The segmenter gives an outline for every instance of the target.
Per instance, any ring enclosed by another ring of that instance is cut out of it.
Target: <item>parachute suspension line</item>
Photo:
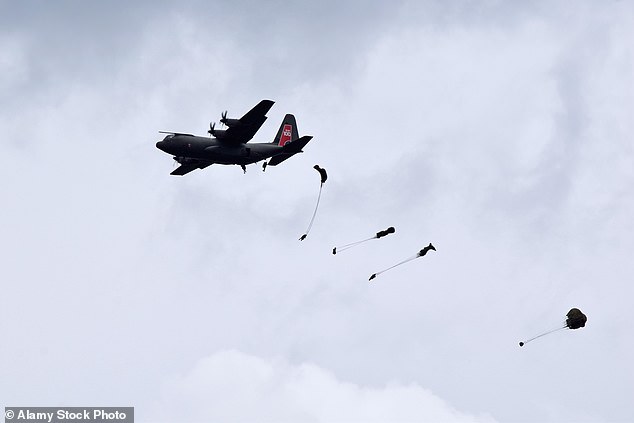
[[[323,183],[320,183],[320,187],[317,202],[314,211],[307,229],[304,235],[302,235],[298,240],[302,241],[306,238],[312,227],[318,208],[322,191],[323,185]]]
[[[533,337],[525,341],[519,343],[520,346],[522,346],[527,343],[531,341],[549,334],[567,328],[567,325],[564,325],[564,326],[556,328],[541,334]]]
[[[344,245],[340,247],[336,247],[333,251],[340,252],[344,251],[348,249],[352,248],[357,245],[371,240],[376,238],[376,236],[373,236],[373,237],[359,241]],[[335,254],[337,253],[332,253]]]
[[[388,268],[376,273],[378,275],[387,271],[395,267],[399,266],[415,259],[419,257],[418,253],[417,255],[413,256],[402,261]]]
[[[421,255],[417,254],[400,262],[392,266],[381,271],[377,272],[370,276],[369,280],[373,279],[377,276],[389,270],[406,263],[420,257],[420,256]]]
[[[376,233],[376,235],[367,239],[362,240],[347,244],[340,247],[339,251],[344,251],[357,245],[374,239],[378,239],[386,236],[395,232],[395,227],[390,227],[385,230],[382,230]],[[332,251],[333,255],[337,253],[337,247],[334,247]]]
[[[316,213],[318,209],[320,201],[321,193],[322,193],[323,183],[320,183],[320,185],[317,202],[307,230],[306,233],[308,234],[310,231],[314,222],[315,216],[316,218]]]

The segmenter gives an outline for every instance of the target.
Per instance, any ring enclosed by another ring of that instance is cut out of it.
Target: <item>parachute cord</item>
[[[322,190],[323,184],[324,183],[320,183],[320,186],[319,193],[316,205],[314,211],[307,229],[305,233],[305,235],[308,235],[312,227],[316,214],[319,204]]]
[[[339,252],[344,251],[353,247],[357,245],[368,241],[376,238],[376,236],[373,236],[373,237],[359,241],[344,245],[341,247],[336,247],[338,253]]]
[[[531,341],[549,334],[563,329],[567,328],[567,325],[562,326],[564,327],[559,327],[546,332],[529,339],[525,341],[523,341],[523,344],[525,344]]]
[[[413,256],[402,261],[388,268],[381,271],[375,273],[376,276],[380,275],[380,274],[385,272],[393,268],[401,265],[408,262],[413,260],[419,257],[418,253],[417,255]]]

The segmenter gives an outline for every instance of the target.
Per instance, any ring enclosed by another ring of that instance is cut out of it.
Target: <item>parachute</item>
[[[333,256],[338,253],[336,252],[341,252],[354,247],[362,243],[369,241],[373,239],[378,239],[386,236],[390,234],[395,232],[395,227],[390,227],[384,230],[377,232],[375,236],[359,241],[344,245],[341,247],[334,247],[332,251]]]
[[[323,186],[327,179],[327,174],[325,169],[320,167],[319,165],[315,165],[313,168],[319,172],[321,180],[320,186],[319,193],[316,205],[311,219],[305,234],[303,234],[298,240],[303,241],[307,237],[311,229],[316,215],[320,200],[322,190]]]
[[[587,323],[587,316],[581,312],[578,308],[572,308],[566,315],[567,318],[564,326],[556,328],[536,336],[525,341],[519,342],[520,347],[533,340],[557,331],[564,329],[578,329],[585,326],[586,321]]]
[[[580,310],[576,308],[572,308],[567,314],[566,326],[570,329],[578,329],[585,326],[586,321],[587,323],[587,316],[580,311]]]
[[[406,259],[388,268],[381,271],[375,273],[370,276],[369,281],[373,280],[375,278],[382,273],[383,273],[391,269],[413,260],[420,257],[424,256],[431,250],[436,251],[436,248],[430,242],[430,244],[419,251],[416,255]]]
[[[322,185],[326,182],[327,178],[327,173],[325,169],[320,167],[319,165],[315,165],[313,168],[317,170],[320,174],[321,179],[321,183]]]

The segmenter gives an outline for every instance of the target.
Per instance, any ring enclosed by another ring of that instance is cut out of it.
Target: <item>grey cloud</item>
[[[45,9],[16,15],[15,24],[3,26],[2,45],[12,46],[0,81],[22,97],[2,97],[2,143],[4,248],[3,297],[14,299],[0,307],[0,331],[16,346],[1,353],[0,397],[11,403],[113,402],[133,405],[145,413],[161,394],[157,386],[173,375],[182,375],[180,387],[197,395],[199,385],[186,383],[196,364],[229,349],[239,350],[237,361],[257,363],[245,381],[262,369],[279,370],[267,357],[282,357],[291,374],[311,362],[334,388],[353,385],[351,392],[391,393],[386,384],[397,379],[420,398],[442,398],[461,417],[490,415],[508,421],[629,421],[632,415],[631,339],[626,312],[630,307],[632,187],[630,33],[631,5],[585,3],[570,11],[564,3],[502,4],[419,2],[391,6],[342,4],[339,11],[314,4],[266,4],[247,13],[226,3],[117,7],[74,14]],[[238,168],[215,166],[180,179],[168,176],[173,161],[154,148],[158,129],[200,132],[224,110],[238,114],[263,97],[277,101],[256,141],[269,141],[286,111],[297,114],[301,132],[316,136],[305,153],[266,173],[254,166],[243,176]],[[587,328],[565,332],[519,351],[518,341],[555,325],[572,305],[588,312]],[[386,226],[396,226],[396,235],[335,257],[329,252],[336,243],[355,240]],[[304,244],[296,241],[310,218],[318,184],[316,162],[330,172],[314,228]],[[369,286],[368,275],[418,251],[432,240],[438,253],[407,264]],[[298,60],[288,69],[285,48],[290,46]],[[66,388],[53,392],[42,376]],[[294,37],[276,22],[287,20]],[[46,30],[52,41],[47,53]]]

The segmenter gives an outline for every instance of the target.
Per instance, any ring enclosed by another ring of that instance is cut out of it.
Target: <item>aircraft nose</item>
[[[159,141],[156,143],[156,147],[159,149],[164,151],[164,141]]]

